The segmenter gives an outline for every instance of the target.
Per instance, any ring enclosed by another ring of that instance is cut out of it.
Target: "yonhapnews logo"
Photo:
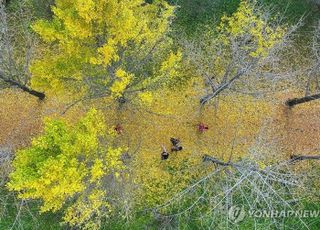
[[[229,209],[228,213],[229,219],[235,223],[237,223],[241,221],[245,218],[246,213],[243,206],[233,206]]]
[[[320,216],[320,210],[265,210],[261,209],[253,210],[253,209],[246,212],[243,206],[232,206],[228,211],[228,215],[230,220],[235,223],[239,223],[240,222],[247,216],[253,218],[319,218]]]

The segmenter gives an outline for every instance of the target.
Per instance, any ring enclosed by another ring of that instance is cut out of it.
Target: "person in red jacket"
[[[208,130],[209,129],[208,126],[203,123],[199,123],[197,126],[198,126],[198,130],[201,134],[202,133]]]

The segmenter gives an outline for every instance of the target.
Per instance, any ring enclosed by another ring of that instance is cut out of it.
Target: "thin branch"
[[[318,155],[293,155],[289,158],[291,158],[289,162],[289,164],[291,164],[295,162],[306,160],[320,160],[320,156]]]
[[[205,162],[209,161],[218,165],[225,166],[234,166],[234,163],[230,162],[224,162],[214,157],[208,155],[204,155],[203,157],[203,161]]]
[[[206,154],[203,157],[203,161],[206,162],[210,161],[211,162],[218,165],[223,166],[230,166],[236,168],[242,167],[240,165],[230,161],[226,162],[224,162],[214,157],[210,156]],[[291,164],[298,161],[309,160],[320,160],[320,155],[292,155],[289,161],[286,162],[289,164]]]

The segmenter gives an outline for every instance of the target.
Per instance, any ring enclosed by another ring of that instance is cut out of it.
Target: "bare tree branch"
[[[295,98],[287,100],[285,103],[287,106],[292,107],[296,105],[308,102],[315,100],[320,99],[320,94],[314,94],[316,95],[307,96],[300,98]]]
[[[33,48],[35,46],[34,42],[35,38],[28,30],[28,24],[32,19],[31,13],[24,9],[24,1],[19,2],[21,10],[8,14],[6,11],[5,7],[0,1],[0,83],[5,87],[13,87],[18,88],[25,92],[42,100],[45,100],[45,93],[34,90],[27,86],[31,76],[29,69],[30,62],[34,53]]]
[[[291,159],[289,162],[290,164],[298,161],[309,160],[320,160],[320,156],[316,155],[312,156],[311,154],[311,156],[307,155],[293,155],[290,157]]]

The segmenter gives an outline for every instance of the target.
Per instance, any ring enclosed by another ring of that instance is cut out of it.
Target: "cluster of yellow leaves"
[[[104,177],[117,174],[125,167],[120,159],[123,149],[105,145],[101,143],[102,139],[110,145],[112,138],[105,135],[106,131],[105,121],[102,114],[96,110],[92,109],[75,125],[69,125],[62,121],[56,120],[50,120],[46,121],[44,133],[40,136],[32,141],[32,146],[17,152],[13,164],[14,170],[10,175],[11,180],[8,184],[9,190],[20,191],[20,198],[29,199],[39,199],[43,201],[41,208],[41,212],[61,210],[65,205],[71,205],[67,202],[71,199],[75,199],[75,204],[68,208],[65,221],[75,225],[92,224],[90,217],[94,214],[99,216],[99,210],[106,209],[109,205],[107,201],[106,190],[102,182]],[[71,211],[77,208],[77,212]]]
[[[109,202],[106,201],[107,193],[100,189],[95,189],[90,193],[85,195],[81,195],[74,204],[67,208],[64,218],[64,220],[72,226],[77,226],[82,225],[82,229],[100,229],[102,223],[101,221],[102,217],[107,217],[112,212],[112,208]]]
[[[170,85],[176,83],[181,84],[182,80],[181,74],[182,52],[179,50],[175,52],[171,51],[169,53],[163,60],[160,64],[160,67],[154,78],[148,78],[142,82],[141,86],[147,90],[144,90],[138,94],[138,98],[142,104],[147,106],[151,104],[153,100],[153,94],[151,90],[157,89],[160,87],[170,87]],[[168,79],[164,81],[163,79]]]
[[[54,16],[50,21],[42,20],[37,21],[32,28],[48,44],[42,53],[42,58],[34,61],[30,69],[33,75],[32,82],[33,87],[62,95],[68,95],[76,97],[82,96],[93,88],[97,90],[101,87],[104,94],[119,97],[134,79],[137,87],[137,81],[145,80],[139,76],[135,76],[137,71],[141,76],[141,71],[145,71],[144,67],[150,64],[143,60],[154,54],[156,45],[169,40],[166,36],[174,8],[162,0],[146,3],[142,0],[69,0],[57,0],[52,9]],[[163,54],[158,56],[160,64],[165,58],[165,53],[171,52],[160,45]],[[141,60],[142,65],[136,72],[130,70],[137,68],[137,63],[129,63],[133,59]],[[146,78],[153,78],[153,75],[158,75],[158,70],[154,67],[150,67],[155,69],[154,73],[150,72]],[[152,58],[154,62],[158,58]]]
[[[126,73],[124,70],[120,69],[118,69],[115,74],[117,78],[111,87],[111,91],[115,98],[116,97],[120,97],[123,93],[133,77],[133,75],[131,74]]]
[[[231,45],[232,40],[236,41],[241,39],[249,44],[240,48],[250,51],[249,55],[253,57],[266,57],[271,49],[280,42],[281,42],[286,32],[286,28],[275,25],[277,24],[271,25],[272,21],[268,21],[264,19],[257,9],[255,9],[255,5],[249,0],[242,0],[236,12],[230,16],[224,15],[221,20],[221,24],[218,26],[218,30],[221,34],[221,38],[223,42],[227,45]]]
[[[167,75],[172,78],[178,77],[179,75],[179,70],[178,72],[180,62],[182,61],[182,53],[181,51],[177,51],[177,53],[175,53],[171,52],[168,57],[162,64],[160,70],[160,72]]]
[[[142,92],[140,93],[139,94],[139,98],[141,102],[145,105],[147,105],[147,106],[151,104],[153,100],[153,96],[151,92]]]

